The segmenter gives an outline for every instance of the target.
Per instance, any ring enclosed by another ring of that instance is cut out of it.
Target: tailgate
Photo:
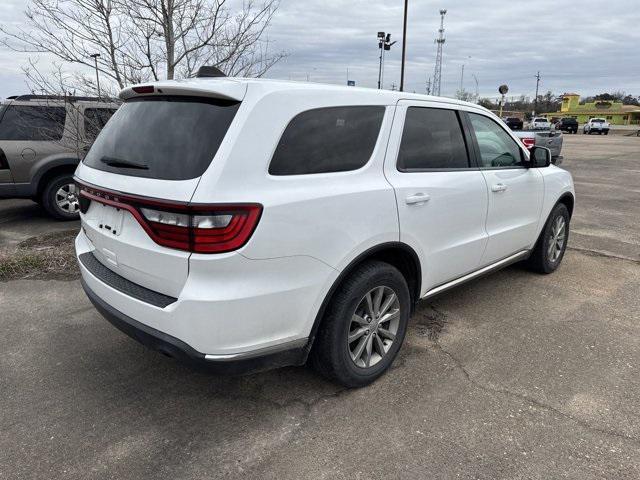
[[[239,107],[240,102],[223,99],[161,95],[133,98],[126,101],[107,123],[76,172],[76,177],[81,185],[81,215],[82,229],[95,248],[94,255],[104,265],[119,275],[143,287],[177,298],[187,280],[190,254],[189,247],[172,238],[181,238],[183,225],[181,211],[190,202],[201,176],[214,160]],[[154,205],[163,205],[164,211],[154,211]],[[144,220],[153,220],[156,230],[150,230],[150,223]],[[158,244],[160,235],[164,241]]]

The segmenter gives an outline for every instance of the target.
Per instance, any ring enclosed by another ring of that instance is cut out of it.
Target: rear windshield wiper
[[[104,156],[99,160],[106,165],[118,168],[127,168],[148,170],[149,169],[148,165],[127,160],[117,158],[108,156]]]

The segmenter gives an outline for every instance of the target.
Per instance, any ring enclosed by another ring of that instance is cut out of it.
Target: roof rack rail
[[[7,99],[18,100],[22,101],[37,100],[64,100],[72,102],[77,101],[114,101],[114,99],[102,97],[81,96],[69,95],[46,95],[28,94],[23,95],[16,95],[7,97]]]

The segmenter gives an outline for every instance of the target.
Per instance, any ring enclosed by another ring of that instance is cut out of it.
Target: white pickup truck
[[[601,134],[608,135],[609,130],[611,125],[603,118],[591,118],[583,127],[583,134],[589,134],[596,133]]]

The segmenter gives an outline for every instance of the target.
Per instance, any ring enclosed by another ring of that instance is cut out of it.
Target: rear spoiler
[[[225,78],[208,78],[203,78],[182,80],[170,80],[145,84],[140,84],[125,88],[119,93],[119,99],[126,100],[134,97],[143,96],[163,96],[167,95],[190,96],[213,98],[236,101],[243,101],[247,90],[247,84],[236,80]]]

